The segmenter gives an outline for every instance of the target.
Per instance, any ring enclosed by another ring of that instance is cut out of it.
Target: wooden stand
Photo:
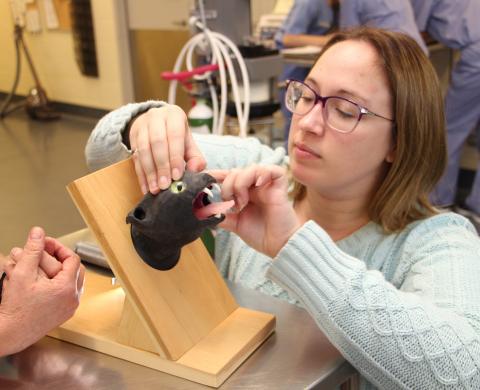
[[[202,242],[198,240],[184,247],[178,264],[170,271],[159,271],[145,264],[137,254],[131,242],[130,227],[125,221],[126,214],[143,198],[137,184],[132,160],[126,160],[75,181],[67,187],[83,217],[99,243],[120,286],[112,285],[111,280],[107,277],[88,272],[86,276],[85,292],[75,316],[59,328],[50,333],[51,336],[206,385],[217,387],[274,331],[275,319],[273,315],[238,307]]]

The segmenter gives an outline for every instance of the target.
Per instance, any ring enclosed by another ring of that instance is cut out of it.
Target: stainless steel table
[[[329,342],[306,311],[293,305],[235,284],[228,285],[241,306],[273,313],[277,316],[276,330],[232,375],[221,387],[221,389],[331,389],[341,384],[347,389],[355,381],[356,371]],[[209,387],[198,384],[110,356],[51,338],[46,337],[24,351],[15,355],[0,359],[0,389],[6,389],[116,389],[209,389]]]

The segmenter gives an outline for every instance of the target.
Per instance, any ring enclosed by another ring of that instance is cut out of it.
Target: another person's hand
[[[50,331],[70,318],[78,307],[80,294],[83,287],[84,270],[77,255],[54,239],[46,238],[42,228],[32,228],[24,248],[11,251],[11,259],[4,268],[7,275],[3,284],[2,301],[0,305],[0,333],[2,341],[0,348],[0,356],[17,352],[34,343]],[[44,269],[39,268],[41,263],[45,265]]]
[[[219,226],[237,234],[248,244],[255,249],[271,257],[275,257],[278,252],[300,226],[300,222],[288,197],[287,189],[288,181],[285,168],[277,166],[260,166],[256,165],[243,169],[236,169],[229,171],[207,171],[222,184],[222,198],[226,200],[234,199],[236,212],[227,213],[225,219]]]
[[[172,179],[177,180],[181,178],[185,169],[198,172],[205,168],[206,162],[203,156],[194,141],[188,126],[186,114],[180,107],[173,105],[168,105],[158,108],[152,108],[134,120],[130,129],[129,139],[131,148],[134,152],[135,169],[142,192],[146,194],[149,190],[153,195],[169,187]]]
[[[37,270],[38,274],[50,278],[54,277],[62,268],[62,264],[54,255],[56,246],[58,245],[58,241],[50,237],[45,237],[45,250],[44,250],[40,260],[39,267]],[[6,258],[7,261],[4,260],[4,265],[3,269],[7,269],[16,265],[17,259],[21,258],[23,250],[22,248],[15,247],[11,249],[10,256]]]

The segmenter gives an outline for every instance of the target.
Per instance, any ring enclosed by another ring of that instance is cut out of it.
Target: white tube
[[[233,96],[238,118],[241,138],[247,136],[248,130],[248,123],[250,107],[250,85],[248,73],[245,63],[236,45],[229,39],[223,35],[216,32],[212,32],[202,23],[194,18],[191,22],[201,29],[202,33],[197,34],[188,41],[181,50],[176,60],[174,67],[173,72],[179,72],[184,60],[188,71],[193,69],[192,59],[194,55],[195,48],[206,40],[210,47],[211,53],[211,64],[218,64],[219,69],[220,89],[220,107],[218,107],[218,98],[214,87],[211,82],[211,74],[209,72],[204,75],[195,76],[195,79],[207,79],[208,81],[214,116],[213,121],[213,133],[218,134],[222,134],[225,120],[228,95],[228,88],[227,84],[226,71],[228,71]],[[230,50],[239,65],[243,89],[243,101],[241,98],[239,85],[231,57]],[[169,87],[168,100],[169,104],[174,104],[176,99],[176,89],[178,85],[178,80],[172,80]]]
[[[248,130],[248,124],[250,105],[250,85],[248,72],[245,63],[241,54],[235,44],[229,39],[223,35],[218,33],[214,33],[219,39],[223,40],[232,51],[239,64],[241,72],[244,89],[244,101],[243,99],[244,109],[243,116],[237,116],[239,121],[240,127],[240,135],[246,138]]]

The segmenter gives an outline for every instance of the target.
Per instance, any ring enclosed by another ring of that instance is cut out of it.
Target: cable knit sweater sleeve
[[[93,171],[102,168],[129,157],[130,153],[126,146],[122,142],[122,134],[132,119],[139,114],[153,107],[160,107],[166,103],[159,101],[150,101],[128,104],[108,113],[97,124],[91,134],[87,143],[85,151],[87,166]]]
[[[148,101],[140,103],[131,103],[110,112],[98,122],[88,140],[85,151],[87,164],[90,170],[96,170],[112,164],[130,156],[130,152],[122,142],[122,134],[126,129],[133,118],[153,107],[161,107],[167,103],[160,101]],[[226,169],[247,166],[254,163],[267,164],[284,164],[286,160],[285,150],[281,147],[274,150],[267,146],[262,144],[255,138],[242,138],[231,136],[220,136],[193,134],[194,138],[207,161],[207,169]]]
[[[288,290],[301,301],[330,340],[343,354],[370,382],[383,389],[410,388],[422,389],[455,388],[480,389],[480,241],[472,227],[460,217],[451,214],[436,216],[420,222],[408,232],[398,253],[399,261],[394,278],[399,285],[387,281],[381,272],[366,269],[365,262],[344,253],[318,225],[311,221],[305,224],[280,251],[268,272],[267,276]]]

